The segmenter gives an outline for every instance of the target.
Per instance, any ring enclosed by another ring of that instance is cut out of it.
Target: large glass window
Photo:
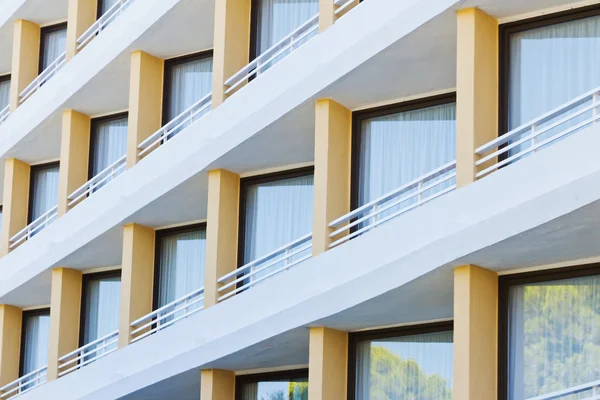
[[[40,57],[39,70],[40,73],[53,63],[58,57],[66,51],[66,41],[67,23],[62,23],[56,25],[45,27],[41,29]]]
[[[127,138],[127,130],[128,124],[127,113],[94,119],[91,124],[90,155],[89,177],[90,179],[98,174],[124,156],[126,152]]]
[[[50,309],[41,309],[23,312],[21,352],[20,371],[20,377],[48,365],[48,353],[50,314]]]
[[[506,331],[501,332],[501,336],[507,337],[507,349],[500,349],[501,353],[506,351],[507,361],[506,370],[509,381],[500,383],[508,393],[507,400],[524,400],[565,390],[582,385],[589,389],[578,393],[566,393],[559,399],[574,399],[591,398],[593,388],[588,384],[600,381],[600,268],[591,269],[547,271],[536,276],[508,276],[501,280],[501,291],[507,294],[501,307],[504,311],[506,320]]]
[[[10,76],[12,75],[3,75],[5,76],[0,76],[0,111],[1,111],[9,104],[10,98],[10,81],[11,83]]]
[[[30,223],[34,221],[52,208],[57,205],[58,199],[59,165],[59,163],[51,163],[47,164],[31,166],[29,208],[30,206],[29,219]]]
[[[236,377],[236,400],[308,400],[308,370],[295,370],[252,375],[242,375]]]
[[[453,334],[451,324],[437,324],[420,327],[411,327],[369,332],[362,332],[351,335],[350,358],[356,360],[356,365],[350,365],[350,381],[355,388],[348,398],[359,400],[403,399],[451,400],[453,384]]]

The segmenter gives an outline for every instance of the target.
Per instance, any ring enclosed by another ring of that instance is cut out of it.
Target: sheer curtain
[[[126,154],[128,120],[127,117],[117,119],[113,119],[93,124],[94,128],[91,135],[92,148],[93,150],[91,164],[91,175],[94,177]],[[97,189],[111,180],[106,180],[104,184],[96,188]]]
[[[53,207],[57,205],[58,197],[59,165],[32,167],[31,176],[32,184],[31,182],[32,193],[30,193],[31,199],[31,214],[29,219],[31,223]]]
[[[211,56],[203,58],[176,64],[171,66],[167,77],[168,83],[168,87],[170,88],[168,106],[166,115],[167,119],[164,123],[166,124],[212,91],[212,73],[213,61]]]
[[[100,13],[99,17],[105,14],[112,6],[118,2],[120,1],[118,0],[97,0],[100,1]]]
[[[24,325],[24,331],[22,336],[24,341],[21,345],[23,358],[21,362],[23,376],[47,365],[48,361],[48,349],[49,335],[50,315],[48,310],[43,312],[23,312]]]
[[[8,80],[0,80],[0,111],[4,109],[9,103],[10,89],[10,85],[11,79],[6,79]]]
[[[600,276],[593,276],[514,286],[509,289],[509,379],[508,383],[509,400],[523,400],[600,380]],[[587,393],[582,393],[583,399]]]
[[[440,332],[419,335],[390,338],[359,342],[356,351],[356,383],[355,394],[357,400],[402,399],[420,399],[451,400],[453,383],[453,332]]]
[[[52,30],[44,33],[42,39],[43,56],[42,63],[42,71],[44,70],[62,54],[66,49],[66,28],[62,28],[64,29]]]

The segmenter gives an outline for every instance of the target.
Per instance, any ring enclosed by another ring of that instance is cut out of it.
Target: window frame
[[[167,119],[167,111],[170,107],[172,101],[170,94],[172,89],[169,78],[171,75],[174,67],[188,62],[202,60],[208,58],[213,58],[213,49],[201,51],[164,60],[162,105],[161,120],[161,126],[166,125],[169,121]]]
[[[94,157],[96,149],[94,145],[94,136],[97,132],[98,126],[104,123],[118,120],[128,118],[129,113],[127,111],[118,113],[104,116],[100,117],[92,118],[90,122],[90,135],[89,146],[88,169],[88,181],[94,177],[93,172],[93,166],[95,159]]]
[[[60,173],[60,161],[56,161],[52,162],[34,165],[30,166],[29,188],[28,199],[28,206],[27,225],[31,224],[34,220],[32,218],[33,206],[33,202],[34,180],[33,178],[35,173],[58,166],[59,168],[59,175]]]
[[[242,394],[240,389],[245,384],[264,382],[271,382],[275,381],[297,379],[302,378],[306,378],[308,383],[309,368],[298,369],[286,370],[271,372],[240,375],[236,375],[235,380],[235,393],[234,400],[242,400]]]
[[[26,317],[33,317],[37,316],[46,315],[50,316],[50,307],[46,307],[38,309],[30,310],[26,310],[22,312],[21,331],[21,340],[19,354],[19,377],[22,377],[24,374],[24,369],[25,347],[24,347],[26,336]]]
[[[242,178],[240,180],[239,204],[238,221],[238,233],[237,260],[238,268],[244,265],[245,242],[246,236],[246,228],[245,230],[246,217],[247,195],[248,187],[252,185],[275,182],[281,180],[297,178],[312,175],[314,176],[314,165],[310,166],[286,170]],[[243,285],[243,281],[238,283],[238,287]]]
[[[509,291],[512,287],[525,284],[549,282],[560,280],[593,276],[600,275],[600,263],[589,264],[543,270],[499,276],[498,281],[498,348],[497,352],[498,364],[498,400],[506,400],[508,397],[508,354],[509,334],[508,329],[510,321]]]
[[[60,30],[67,29],[67,21],[47,26],[40,28],[40,47],[38,65],[38,75],[43,72],[43,59],[45,58],[45,54],[46,50],[44,44],[44,39],[47,34],[55,32]]]
[[[359,343],[364,341],[399,337],[420,335],[424,334],[454,331],[454,320],[412,325],[408,325],[390,328],[379,329],[349,333],[348,344],[348,360],[347,383],[347,400],[356,400],[356,377],[357,347]]]
[[[153,280],[152,311],[158,310],[158,308],[160,277],[160,267],[161,251],[160,240],[166,237],[184,233],[188,233],[203,230],[206,232],[207,222],[202,222],[170,228],[161,229],[155,231],[155,244],[154,257]]]
[[[457,98],[456,92],[450,92],[448,93],[416,99],[352,112],[351,155],[351,168],[350,173],[351,177],[350,200],[350,209],[354,210],[359,207],[360,173],[360,166],[362,131],[361,132],[362,123],[366,120],[379,117],[406,112],[437,106],[455,103]],[[356,230],[357,226],[350,229]]]

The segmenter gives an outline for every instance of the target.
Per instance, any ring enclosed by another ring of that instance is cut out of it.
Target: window
[[[98,19],[108,11],[114,5],[120,1],[118,0],[98,0],[98,4],[97,17]]]
[[[121,275],[121,270],[96,273],[83,275],[80,339],[80,347],[103,337],[117,330],[119,322]],[[97,345],[93,345],[99,348],[97,353],[93,353],[86,357],[87,361],[97,356],[114,348],[109,346],[101,348],[104,344],[100,343]],[[94,350],[91,348],[85,352]]]
[[[127,112],[115,115],[93,119],[91,123],[90,151],[89,170],[89,178],[92,178],[124,156],[126,152],[127,138],[127,129],[128,125]],[[104,182],[105,185],[109,180]]]
[[[5,76],[0,76],[0,111],[2,111],[8,104],[9,106],[10,98],[10,81],[11,75],[3,75]]]
[[[279,372],[249,375],[241,375],[236,377],[236,389],[235,400],[308,400],[308,369],[284,371]]]
[[[185,227],[162,230],[156,232],[156,252],[154,308],[157,309],[174,301],[204,286],[205,251],[206,245],[206,227],[204,223]],[[197,304],[198,308],[203,304]]]
[[[48,361],[49,328],[50,324],[50,309],[38,309],[40,310],[24,311],[22,317],[21,353],[20,364],[20,376],[23,376],[47,365]]]
[[[450,162],[456,158],[456,115],[455,94],[450,94],[353,113],[353,134],[352,209],[355,209],[392,191]],[[453,178],[423,193],[425,198],[454,184]],[[411,200],[387,211],[391,213],[410,205]]]
[[[30,181],[29,212],[28,218],[30,223],[34,221],[52,208],[57,205],[58,200],[59,162],[31,166]]]
[[[600,350],[600,264],[588,266],[504,276],[500,277],[499,313],[500,317],[499,382],[499,399],[524,400],[591,383],[600,380],[600,365],[597,358]],[[570,397],[566,394],[559,398],[592,398],[592,392],[591,388],[576,395],[571,392]]]
[[[428,399],[451,400],[453,384],[453,324],[449,322],[354,333],[350,334],[349,347],[348,400],[411,399]]]
[[[314,167],[300,169],[241,179],[240,223],[240,241],[241,249],[238,254],[238,261],[241,266],[298,239],[312,231],[313,207],[313,183]],[[278,268],[279,263],[254,276],[264,275]],[[299,258],[307,254],[302,252],[295,256]]]
[[[66,51],[66,42],[67,22],[41,28],[40,56],[39,67],[39,73],[43,72],[48,67],[61,55]]]

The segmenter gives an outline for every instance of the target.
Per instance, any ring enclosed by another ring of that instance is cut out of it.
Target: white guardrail
[[[222,295],[218,298],[218,302],[224,300],[240,292],[250,288],[263,281],[312,257],[312,232],[257,259],[225,275],[218,279],[218,283],[224,284],[217,291]],[[309,252],[303,256],[304,252]]]
[[[334,12],[336,16],[337,17],[341,16],[344,13],[352,8],[353,6],[358,4],[359,0],[334,0],[334,4],[336,8]]]
[[[92,25],[77,39],[77,50],[81,49],[91,41],[96,36],[118,17],[132,2],[132,0],[120,0],[114,4]]]
[[[91,179],[68,196],[69,201],[68,206],[70,207],[77,203],[80,200],[90,195],[114,178],[120,175],[126,168],[126,156],[123,156],[96,175]]]
[[[189,316],[203,309],[204,303],[204,288],[202,287],[144,316],[131,323],[131,343],[138,341],[160,330],[164,329]]]
[[[187,109],[139,144],[138,149],[140,150],[139,155],[140,157],[150,153],[151,152],[160,145],[165,143],[176,135],[181,130],[190,125],[209,111],[212,103],[212,93],[209,93]]]
[[[0,399],[10,399],[21,395],[46,382],[47,378],[47,365],[23,376],[12,382],[0,388]]]
[[[118,348],[118,330],[93,341],[59,358],[58,375],[60,377],[85,366],[117,350]]]
[[[46,227],[56,219],[57,215],[57,206],[54,206],[49,210],[45,213],[32,222],[27,226],[9,239],[10,246],[9,244],[10,249],[15,248],[23,242],[30,239],[34,235],[39,232]]]
[[[317,31],[319,23],[319,15],[317,14],[286,36],[273,46],[267,50],[231,77],[225,81],[225,85],[227,88],[225,93],[229,94],[253,77],[259,75],[283,58],[284,53],[288,52],[290,53],[301,47],[307,41],[302,41],[313,33]]]
[[[65,64],[66,60],[66,52],[64,52],[56,59],[41,73],[20,93],[20,98],[19,103],[23,103],[44,84],[50,80],[60,69]]]
[[[562,390],[528,399],[529,400],[552,400],[567,399],[576,398],[580,400],[600,400],[600,380],[577,386]],[[572,397],[588,392],[589,396],[583,397]]]
[[[420,206],[432,200],[456,189],[456,184],[448,183],[456,177],[456,161],[452,161],[378,198],[331,222],[329,226],[333,231],[329,235],[333,241],[330,245],[330,249],[352,238],[368,231],[383,223],[388,221],[410,210]],[[425,192],[439,190],[429,194]],[[441,187],[445,183],[448,187]]]
[[[482,157],[474,164],[479,168],[483,168],[476,174],[477,178],[485,176],[503,166],[516,161],[574,132],[600,120],[600,88],[596,88],[546,113],[516,128],[480,147],[475,150],[476,155]],[[571,121],[580,116],[582,121]],[[484,163],[491,164],[484,168]],[[545,133],[544,139],[539,137]],[[586,112],[592,116],[585,116]],[[513,149],[513,154],[508,152]]]
[[[8,117],[10,113],[10,105],[6,105],[1,111],[0,109],[0,124],[4,122]]]

